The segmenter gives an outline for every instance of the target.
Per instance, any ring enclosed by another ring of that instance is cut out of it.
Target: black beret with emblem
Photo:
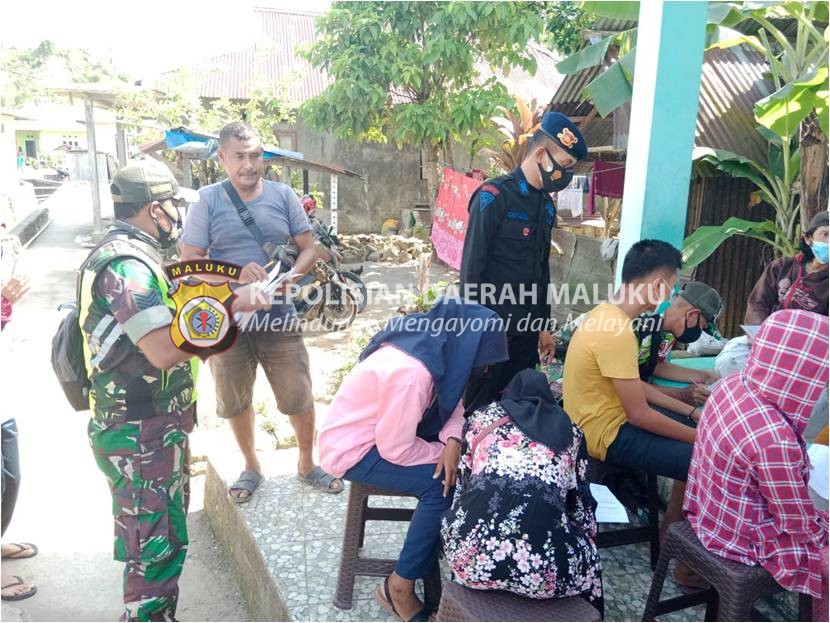
[[[588,153],[587,146],[584,138],[582,134],[575,124],[566,116],[557,112],[549,112],[544,114],[539,129],[565,151],[578,160],[586,159]]]

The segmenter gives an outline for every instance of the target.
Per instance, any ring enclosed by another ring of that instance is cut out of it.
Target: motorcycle
[[[318,244],[318,254],[325,256],[326,261],[331,262],[333,270],[337,271],[340,276],[351,283],[353,295],[357,301],[359,314],[365,309],[368,300],[366,287],[361,276],[363,270],[362,266],[353,271],[343,271],[340,267],[342,257],[337,250],[339,242],[331,227],[326,227],[317,217],[317,201],[310,193],[301,197],[300,201],[312,227],[313,236]]]
[[[358,305],[358,314],[364,310],[368,301],[367,288],[361,277],[363,270],[361,266],[352,271],[341,270],[342,256],[338,250],[339,241],[333,231],[333,227],[326,227],[319,223],[315,223],[314,232],[315,239],[323,248],[318,248],[319,255],[324,255],[331,268],[338,273],[341,278],[347,282]]]
[[[342,331],[350,326],[358,313],[361,303],[365,306],[366,292],[358,273],[354,275],[363,287],[363,291],[354,286],[353,276],[346,277],[339,268],[342,257],[336,249],[337,241],[332,229],[321,226],[313,233],[322,248],[317,247],[318,256],[312,269],[297,282],[298,290],[292,299],[299,318],[309,321],[319,319],[323,328],[328,331]],[[272,257],[282,262],[284,266],[293,266],[296,262],[298,250],[294,245],[282,245]]]
[[[299,317],[308,320],[320,319],[323,328],[328,331],[342,331],[349,327],[353,322],[358,312],[358,306],[351,287],[330,264],[318,259],[312,271],[298,281],[299,290],[293,301]]]

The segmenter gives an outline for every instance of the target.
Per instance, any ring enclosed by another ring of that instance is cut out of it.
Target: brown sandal
[[[374,597],[379,604],[399,621],[403,622],[405,621],[398,612],[395,607],[389,589],[389,577],[386,577],[382,586],[378,586],[375,592]],[[423,622],[428,621],[431,613],[430,609],[425,607],[408,620],[412,622]]]

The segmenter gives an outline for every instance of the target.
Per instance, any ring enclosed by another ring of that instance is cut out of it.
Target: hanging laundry
[[[591,181],[589,195],[588,208],[590,214],[596,214],[595,196],[599,196],[615,198],[622,198],[623,192],[625,173],[625,163],[612,161],[595,161]]]
[[[567,218],[577,218],[582,216],[583,210],[584,193],[588,185],[588,178],[585,176],[574,176],[569,185],[564,190],[557,192],[557,213],[561,216]]]

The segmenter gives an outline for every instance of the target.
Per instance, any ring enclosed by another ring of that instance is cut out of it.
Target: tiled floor
[[[265,479],[250,503],[241,506],[240,510],[265,559],[291,615],[296,621],[383,621],[392,620],[373,598],[378,578],[358,577],[355,586],[353,609],[345,611],[332,606],[339,564],[346,503],[348,491],[335,495],[326,494],[299,483],[293,475],[285,473]],[[607,621],[637,621],[641,618],[652,577],[647,543],[602,550],[605,615]],[[367,526],[365,555],[394,559],[401,547],[407,524],[399,522],[370,522]],[[782,596],[759,607],[771,620],[795,620],[795,603],[791,596]],[[703,605],[661,617],[664,621],[703,620]],[[371,499],[372,505],[411,506],[416,502],[410,498],[383,498]],[[678,595],[680,590],[671,580],[667,580],[662,597]]]

